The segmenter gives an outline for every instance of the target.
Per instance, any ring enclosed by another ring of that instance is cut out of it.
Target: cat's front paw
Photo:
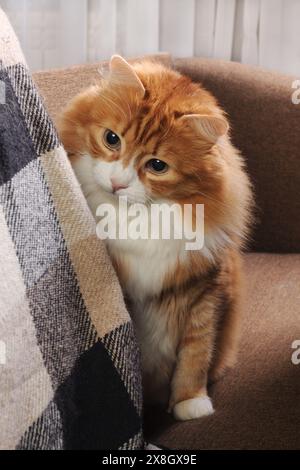
[[[206,395],[201,396],[182,401],[176,404],[173,409],[173,414],[175,419],[184,421],[203,417],[212,414],[214,411],[211,399]]]

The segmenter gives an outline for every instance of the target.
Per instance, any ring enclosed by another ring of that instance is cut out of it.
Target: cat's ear
[[[141,81],[136,73],[130,64],[124,59],[118,55],[113,55],[111,58],[109,68],[110,72],[109,76],[109,80],[112,85],[129,87],[133,89],[142,97],[144,97],[145,89]]]
[[[229,128],[228,122],[223,117],[219,116],[208,115],[192,114],[182,116],[182,119],[187,123],[194,127],[194,129],[198,132],[205,138],[214,143],[218,141],[217,140],[228,132]]]

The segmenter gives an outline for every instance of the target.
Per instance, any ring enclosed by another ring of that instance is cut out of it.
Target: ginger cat
[[[144,203],[148,208],[153,203],[204,204],[204,246],[201,250],[187,251],[183,240],[148,239],[144,240],[105,240],[117,273],[134,322],[141,350],[144,392],[147,400],[165,403],[178,420],[198,418],[213,412],[212,402],[207,393],[207,381],[216,379],[235,362],[238,338],[242,291],[241,257],[240,252],[251,218],[252,193],[242,158],[230,141],[226,117],[211,94],[188,78],[157,63],[145,61],[132,66],[119,56],[112,56],[108,76],[75,97],[63,113],[60,126],[60,136],[93,215],[100,204],[109,203],[117,208],[119,196],[127,196],[129,204]]]

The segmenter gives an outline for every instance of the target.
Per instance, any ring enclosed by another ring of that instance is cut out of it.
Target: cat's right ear
[[[109,82],[114,86],[119,86],[128,87],[132,89],[143,99],[145,93],[145,89],[141,81],[131,65],[124,59],[118,55],[112,55],[109,66],[110,73],[109,74]]]
[[[192,114],[188,114],[181,117],[182,120],[187,123],[191,126],[204,137],[209,141],[216,143],[219,138],[223,136],[228,132],[229,128],[228,123],[224,117],[209,115]]]

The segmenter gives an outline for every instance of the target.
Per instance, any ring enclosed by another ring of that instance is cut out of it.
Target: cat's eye
[[[147,169],[154,173],[160,173],[158,174],[165,173],[168,169],[168,165],[164,161],[157,159],[151,159],[147,162],[146,167]]]
[[[113,150],[119,150],[121,146],[121,142],[120,138],[116,133],[109,129],[106,129],[103,135],[104,144],[110,149]]]

